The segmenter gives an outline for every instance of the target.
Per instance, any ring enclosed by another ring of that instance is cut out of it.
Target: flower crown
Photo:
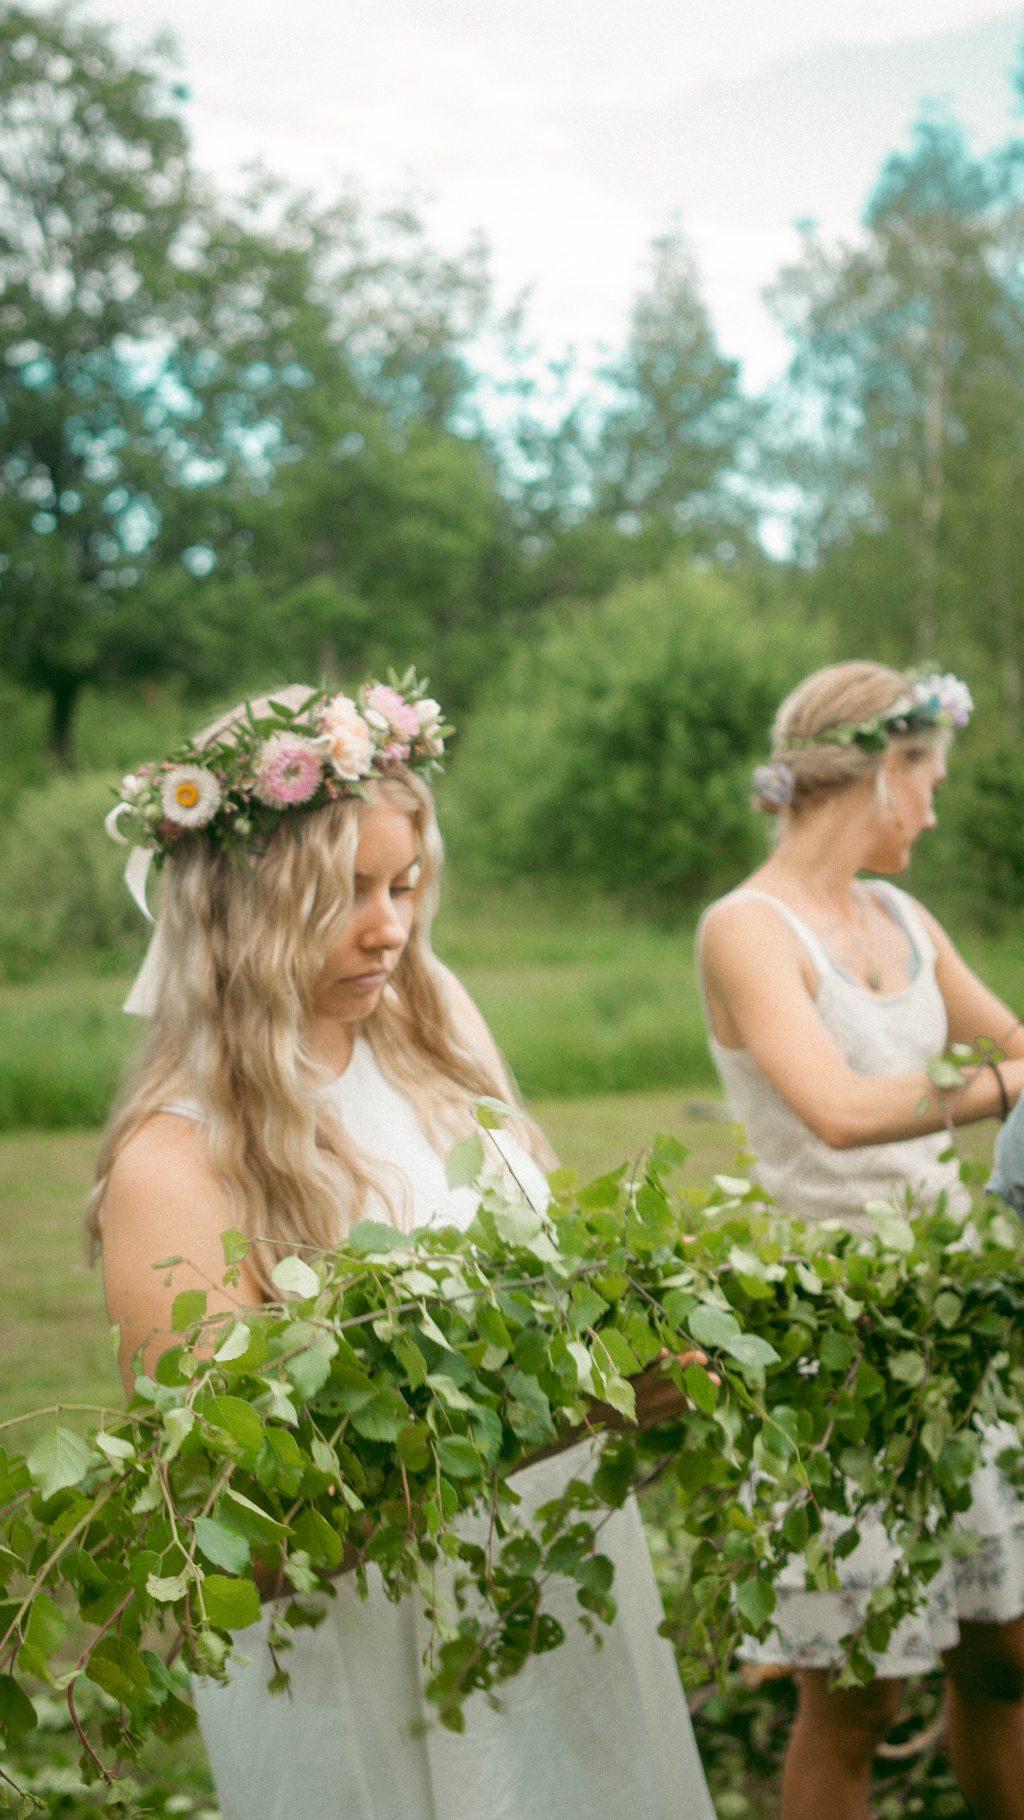
[[[794,737],[786,742],[789,749],[796,752],[826,745],[856,746],[867,752],[884,751],[891,736],[941,728],[960,729],[967,725],[974,706],[969,687],[952,673],[922,676],[911,680],[910,690],[887,709],[859,723],[843,723],[808,737]],[[790,767],[781,756],[757,767],[753,774],[753,804],[770,813],[790,807],[795,797],[795,780]]]
[[[855,745],[866,751],[883,751],[890,736],[941,727],[960,729],[967,725],[974,706],[969,687],[952,673],[919,677],[912,680],[910,691],[881,713],[857,724],[843,723],[805,740],[789,741],[793,748],[829,744],[844,746]]]
[[[259,853],[282,813],[315,809],[340,798],[367,795],[367,782],[401,764],[428,774],[441,770],[446,737],[451,733],[440,708],[410,669],[401,679],[389,671],[389,682],[368,681],[355,696],[314,691],[296,708],[272,698],[257,711],[249,701],[232,721],[207,741],[189,741],[157,765],[144,765],[121,781],[117,802],[106,819],[107,832],[120,843],[149,849],[159,861],[188,837],[200,834],[217,849]]]

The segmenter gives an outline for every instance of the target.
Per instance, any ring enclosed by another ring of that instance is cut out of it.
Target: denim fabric
[[[986,1186],[989,1192],[998,1195],[1009,1203],[1020,1216],[1024,1218],[1024,1097],[1015,1107],[1001,1129],[995,1145],[993,1172]]]

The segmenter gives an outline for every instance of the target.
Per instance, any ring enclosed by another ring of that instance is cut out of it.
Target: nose
[[[408,939],[406,929],[399,915],[396,905],[389,892],[379,897],[375,897],[368,906],[360,934],[360,948],[372,952],[391,952],[402,949]]]

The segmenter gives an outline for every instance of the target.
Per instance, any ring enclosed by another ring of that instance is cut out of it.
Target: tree
[[[1020,650],[1024,631],[1024,546],[1017,503],[1024,478],[1024,325],[1013,198],[1006,161],[973,159],[956,124],[941,116],[921,120],[909,152],[888,159],[867,210],[862,245],[830,249],[808,228],[801,261],[784,275],[775,293],[777,309],[796,346],[787,391],[803,431],[789,466],[808,500],[802,556],[817,565],[810,591],[837,613],[845,640],[901,662],[938,660],[942,651],[973,652],[982,677],[995,676],[1007,725],[1017,725],[1021,698]]]
[[[14,5],[0,10],[0,322],[7,355],[0,373],[0,527],[4,549],[0,618],[6,666],[13,675],[49,695],[53,748],[66,758],[75,703],[84,680],[115,640],[152,537],[157,479],[169,456],[159,431],[172,429],[174,412],[159,390],[160,361],[143,355],[161,345],[173,275],[172,254],[185,229],[190,202],[186,139],[163,63],[151,55],[127,64],[115,55],[105,30]]]
[[[371,210],[353,190],[326,208],[263,177],[228,206],[193,173],[170,60],[159,48],[125,59],[109,32],[68,15],[0,4],[0,208],[0,317],[9,353],[0,375],[0,632],[7,675],[49,697],[52,749],[68,761],[76,703],[85,684],[177,676],[209,693],[278,660],[283,598],[290,600],[299,656],[358,662],[417,643],[456,652],[464,683],[500,619],[515,551],[473,402],[474,377],[467,351],[490,310],[485,250],[475,242],[462,261],[435,254],[412,207]]]
[[[808,628],[781,599],[762,599],[746,579],[694,566],[623,585],[600,604],[586,603],[552,617],[542,637],[521,646],[492,689],[482,696],[457,755],[453,780],[456,837],[480,868],[502,874],[565,877],[606,890],[687,904],[710,896],[755,863],[764,838],[748,803],[751,767],[766,751],[771,720],[780,699],[805,670],[828,657],[824,630]]]
[[[728,560],[751,548],[753,515],[749,496],[744,497],[737,472],[752,421],[751,409],[740,393],[738,363],[721,355],[700,292],[692,253],[679,233],[670,233],[652,243],[650,282],[635,300],[627,344],[621,357],[605,373],[611,400],[602,416],[593,455],[593,493],[596,514],[638,528],[659,523],[670,533],[678,551],[684,548]]]

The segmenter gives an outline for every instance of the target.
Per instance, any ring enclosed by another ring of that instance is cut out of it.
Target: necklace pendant
[[[869,989],[876,992],[881,991],[883,982],[880,973],[876,967],[872,966],[867,970],[866,977],[866,983]]]

